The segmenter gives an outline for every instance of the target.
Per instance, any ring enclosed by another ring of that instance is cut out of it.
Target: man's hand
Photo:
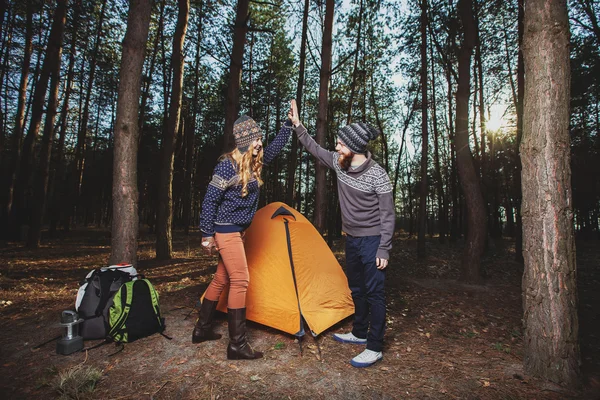
[[[382,270],[386,268],[388,264],[388,260],[386,259],[380,258],[376,258],[376,261],[377,269]]]
[[[291,99],[290,109],[288,113],[288,117],[292,123],[293,126],[296,127],[301,124],[300,123],[298,114],[297,105],[295,99]]]
[[[215,242],[214,237],[203,237],[201,243],[204,254],[208,256],[216,255],[218,252]]]

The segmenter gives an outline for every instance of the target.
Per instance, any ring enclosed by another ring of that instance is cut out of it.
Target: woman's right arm
[[[308,135],[306,128],[300,123],[298,110],[295,99],[292,99],[290,103],[290,109],[288,113],[288,117],[294,127],[294,130],[300,142],[307,150],[311,154],[327,166],[328,168],[333,169],[336,158],[336,152],[329,151],[318,145],[314,139]]]
[[[202,205],[202,209],[200,219],[200,229],[203,237],[212,237],[214,234],[214,224],[219,205],[221,204],[225,192],[229,185],[230,180],[236,174],[229,160],[223,160],[217,164],[214,170],[212,178],[208,186]]]
[[[314,139],[308,134],[306,128],[301,124],[293,128],[300,142],[306,149],[306,150],[323,163],[329,168],[332,169],[334,168],[335,152],[327,150],[318,145]]]

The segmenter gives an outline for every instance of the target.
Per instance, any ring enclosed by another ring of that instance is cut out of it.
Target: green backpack
[[[165,328],[164,318],[161,317],[159,303],[159,295],[151,283],[146,279],[139,279],[137,280],[124,283],[116,293],[113,299],[113,303],[109,310],[109,316],[108,339],[120,343],[127,343],[157,333],[162,333]]]

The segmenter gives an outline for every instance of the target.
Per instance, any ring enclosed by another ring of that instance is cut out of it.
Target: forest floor
[[[578,263],[583,386],[580,392],[566,392],[554,385],[525,375],[522,366],[523,356],[521,290],[522,266],[514,262],[514,251],[509,240],[497,241],[486,254],[484,261],[486,277],[484,286],[472,286],[459,283],[460,245],[440,245],[436,239],[428,242],[428,257],[422,261],[416,258],[416,241],[401,234],[396,236],[386,281],[388,317],[383,360],[370,368],[356,369],[348,361],[362,350],[360,346],[339,344],[332,339],[332,333],[347,331],[351,326],[351,318],[344,320],[316,338],[306,337],[303,341],[303,355],[294,337],[258,324],[249,323],[250,341],[255,349],[264,351],[265,358],[254,361],[230,361],[226,359],[227,334],[226,315],[217,316],[217,330],[225,335],[221,340],[193,345],[190,339],[198,296],[207,286],[215,269],[215,260],[199,254],[199,232],[186,236],[176,232],[174,240],[175,258],[167,262],[152,260],[154,236],[142,234],[138,270],[153,282],[161,296],[161,307],[171,341],[157,334],[126,345],[117,355],[115,345],[106,345],[90,351],[64,356],[55,354],[55,341],[34,350],[36,345],[60,334],[59,319],[62,310],[73,309],[79,283],[89,270],[106,264],[110,251],[110,235],[106,230],[88,229],[73,231],[61,238],[44,242],[40,250],[30,251],[15,243],[0,243],[0,397],[8,399],[69,398],[126,399],[580,399],[600,399],[600,249],[598,240],[578,243]],[[97,381],[92,392],[85,393],[84,381],[76,372],[97,371]],[[334,254],[344,266],[343,239],[334,243]],[[69,389],[69,377],[82,387]]]

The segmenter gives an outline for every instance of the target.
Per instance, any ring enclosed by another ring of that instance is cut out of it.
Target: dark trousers
[[[349,286],[355,307],[355,314],[352,333],[359,338],[367,338],[367,349],[378,352],[382,351],[385,327],[386,311],[385,296],[384,292],[385,270],[378,270],[376,264],[376,255],[380,242],[380,236],[354,237],[348,235],[346,239],[346,270]]]

